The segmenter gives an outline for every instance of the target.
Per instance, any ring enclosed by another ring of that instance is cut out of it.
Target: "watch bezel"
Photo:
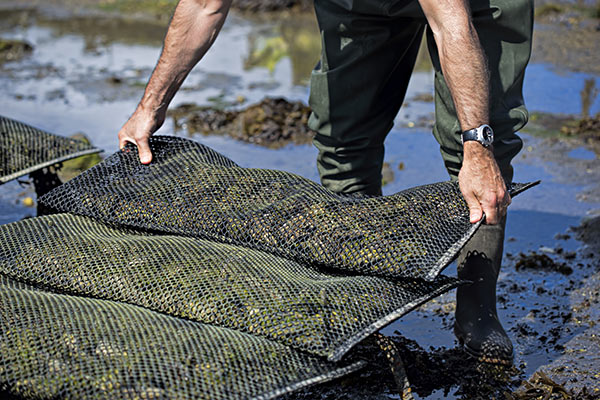
[[[463,144],[467,141],[476,141],[485,147],[488,147],[493,144],[494,138],[494,134],[493,130],[490,125],[484,124],[476,128],[462,132],[461,136],[461,140]]]
[[[493,143],[494,135],[492,128],[488,125],[483,125],[478,128],[481,136],[481,143],[487,146],[491,145]]]

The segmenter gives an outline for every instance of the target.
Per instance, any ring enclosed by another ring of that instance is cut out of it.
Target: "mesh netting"
[[[0,275],[0,394],[35,399],[261,399],[273,397],[306,385],[334,378],[360,368],[360,362],[334,364],[265,339],[227,329],[167,316],[140,307],[106,300],[90,299],[30,289]]]
[[[102,151],[81,141],[57,136],[8,118],[0,116],[0,184],[5,183],[11,180],[51,165],[87,154],[97,153]]]
[[[240,167],[225,157],[198,143],[182,138],[159,136],[150,139],[155,160],[149,165],[140,165],[136,148],[132,145],[110,157],[100,164],[42,197],[41,202],[50,209],[93,217],[112,224],[213,240],[262,250],[304,263],[334,268],[345,273],[361,273],[392,278],[402,277],[432,279],[450,262],[479,226],[470,222],[468,208],[456,183],[446,182],[412,188],[390,196],[359,198],[336,194],[307,179],[288,172]]]
[[[182,138],[156,137],[150,141],[155,160],[148,166],[140,165],[136,148],[132,145],[41,198],[47,208],[70,213],[27,219],[0,227],[0,392],[25,398],[227,399],[268,398],[356,370],[362,364],[345,354],[362,339],[422,303],[460,284],[458,280],[438,275],[478,227],[469,223],[468,210],[456,184],[447,182],[410,189],[392,196],[359,198],[335,194],[306,179],[286,172],[243,168],[205,146]],[[528,186],[513,186],[514,195]]]
[[[29,219],[0,227],[0,274],[37,286],[48,287],[60,292],[126,302],[171,315],[233,329],[267,338],[336,361],[357,342],[427,300],[457,286],[458,280],[441,276],[433,282],[411,279],[394,282],[372,276],[345,276],[322,272],[264,252],[193,238],[144,234],[113,228],[88,218],[64,214]]]

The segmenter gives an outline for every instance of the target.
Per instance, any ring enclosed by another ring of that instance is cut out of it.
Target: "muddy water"
[[[165,29],[164,24],[139,20],[125,21],[93,15],[70,16],[69,12],[53,9],[46,13],[34,9],[0,11],[0,38],[24,40],[34,46],[32,54],[18,61],[0,64],[0,113],[65,136],[83,130],[95,145],[111,153],[117,149],[116,133],[135,107],[158,56]],[[587,327],[572,319],[572,299],[564,294],[578,289],[598,264],[598,254],[589,257],[569,228],[580,223],[581,218],[600,209],[600,197],[583,193],[598,194],[598,157],[581,143],[549,142],[546,138],[523,133],[525,148],[515,161],[515,179],[519,181],[542,180],[542,185],[518,197],[511,207],[507,232],[505,267],[501,274],[499,289],[499,313],[515,344],[517,377],[528,377],[539,367],[549,363],[563,355],[566,343]],[[195,103],[204,105],[241,107],[259,101],[266,96],[282,96],[292,100],[307,101],[310,70],[318,58],[319,38],[314,21],[310,16],[280,20],[258,19],[231,15],[216,43],[202,63],[192,72],[172,104]],[[433,91],[433,77],[425,62],[412,77],[406,102],[386,143],[387,185],[383,188],[386,194],[420,184],[447,179],[435,141],[429,133],[434,105],[427,99]],[[587,80],[600,78],[586,73],[572,72],[553,64],[533,63],[526,74],[525,97],[530,110],[548,113],[580,114],[582,108],[582,91]],[[244,166],[283,169],[316,180],[315,149],[310,145],[290,146],[275,150],[244,143],[222,136],[193,136],[199,140],[225,154]],[[385,333],[398,331],[432,354],[442,353],[456,344],[451,331],[454,296],[450,293],[387,327]],[[11,222],[36,213],[23,205],[23,199],[32,195],[30,189],[13,182],[0,188],[0,223]],[[520,253],[528,254],[535,251],[576,267],[569,277],[555,272],[514,269]],[[438,387],[433,379],[416,391],[421,398],[459,398],[461,390],[473,382],[455,381]],[[600,112],[600,98],[593,97],[586,103],[590,114]],[[159,133],[185,135],[185,131],[176,131],[170,119]],[[363,394],[364,398],[387,396],[381,393]],[[447,273],[455,273],[454,266]]]

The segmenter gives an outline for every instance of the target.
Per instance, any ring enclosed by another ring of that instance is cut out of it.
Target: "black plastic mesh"
[[[271,398],[306,385],[334,378],[360,368],[360,362],[331,363],[268,340],[228,329],[171,317],[136,306],[106,300],[90,299],[29,289],[0,275],[0,394],[32,399],[260,399]]]
[[[398,318],[418,305],[458,285],[457,279],[441,276],[433,282],[415,279],[407,279],[395,283],[381,278],[369,276],[345,276],[322,272],[264,252],[193,238],[145,234],[112,228],[89,218],[65,214],[29,219],[0,227],[0,273],[35,286],[48,287],[58,292],[126,302],[171,315],[233,329],[260,336],[337,362],[355,344],[388,323]]]
[[[262,250],[305,263],[333,268],[346,273],[361,273],[391,278],[406,277],[433,280],[454,257],[479,226],[469,222],[469,211],[456,183],[444,182],[409,189],[390,196],[366,198],[358,198],[336,194],[307,179],[287,172],[239,167],[225,157],[198,143],[182,138],[158,136],[151,139],[154,161],[149,165],[140,165],[135,145],[116,153],[100,164],[42,197],[41,204],[60,212],[70,212],[95,218],[117,225],[208,239]]]
[[[14,120],[0,116],[0,185],[11,180],[51,165],[84,155],[101,152],[101,150],[78,140],[61,137],[38,129]]]

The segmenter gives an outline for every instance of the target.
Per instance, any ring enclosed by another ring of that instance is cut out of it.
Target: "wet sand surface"
[[[533,58],[526,75],[525,98],[532,117],[522,135],[525,145],[515,162],[515,181],[542,180],[542,184],[515,199],[508,216],[506,251],[498,287],[498,312],[515,346],[515,367],[506,371],[484,367],[465,357],[453,336],[454,292],[442,296],[381,330],[396,342],[417,398],[502,398],[506,392],[519,399],[563,386],[572,398],[600,398],[600,218],[600,135],[593,121],[599,114],[600,21],[586,13],[568,9],[539,16],[536,26]],[[98,1],[80,2],[0,1],[0,64],[0,113],[66,137],[80,131],[109,154],[117,149],[116,133],[137,103],[158,56],[168,17],[148,11],[123,19],[94,6]],[[218,150],[243,166],[283,169],[318,181],[315,163],[316,150],[309,144],[310,133],[299,128],[306,116],[302,107],[275,106],[276,119],[264,117],[264,97],[286,99],[290,104],[307,102],[309,73],[319,56],[319,35],[312,15],[288,12],[274,16],[233,13],[206,59],[194,70],[173,102],[171,114],[160,133],[192,137]],[[386,143],[385,194],[426,183],[447,179],[430,127],[433,120],[433,76],[423,55],[409,87],[406,102]],[[289,398],[337,398],[360,399],[400,398],[384,356],[373,357],[366,347],[365,356],[371,357],[370,366],[356,375],[293,394]],[[12,182],[0,189],[0,224],[35,215],[33,187]],[[228,112],[259,119],[250,129],[209,134],[190,123],[201,109],[216,119]],[[288,124],[289,143],[282,145],[282,131],[253,141],[248,132],[265,132],[273,120],[282,121],[280,114],[299,112]],[[583,118],[589,118],[589,129],[578,129]],[[445,273],[456,274],[453,265]]]

